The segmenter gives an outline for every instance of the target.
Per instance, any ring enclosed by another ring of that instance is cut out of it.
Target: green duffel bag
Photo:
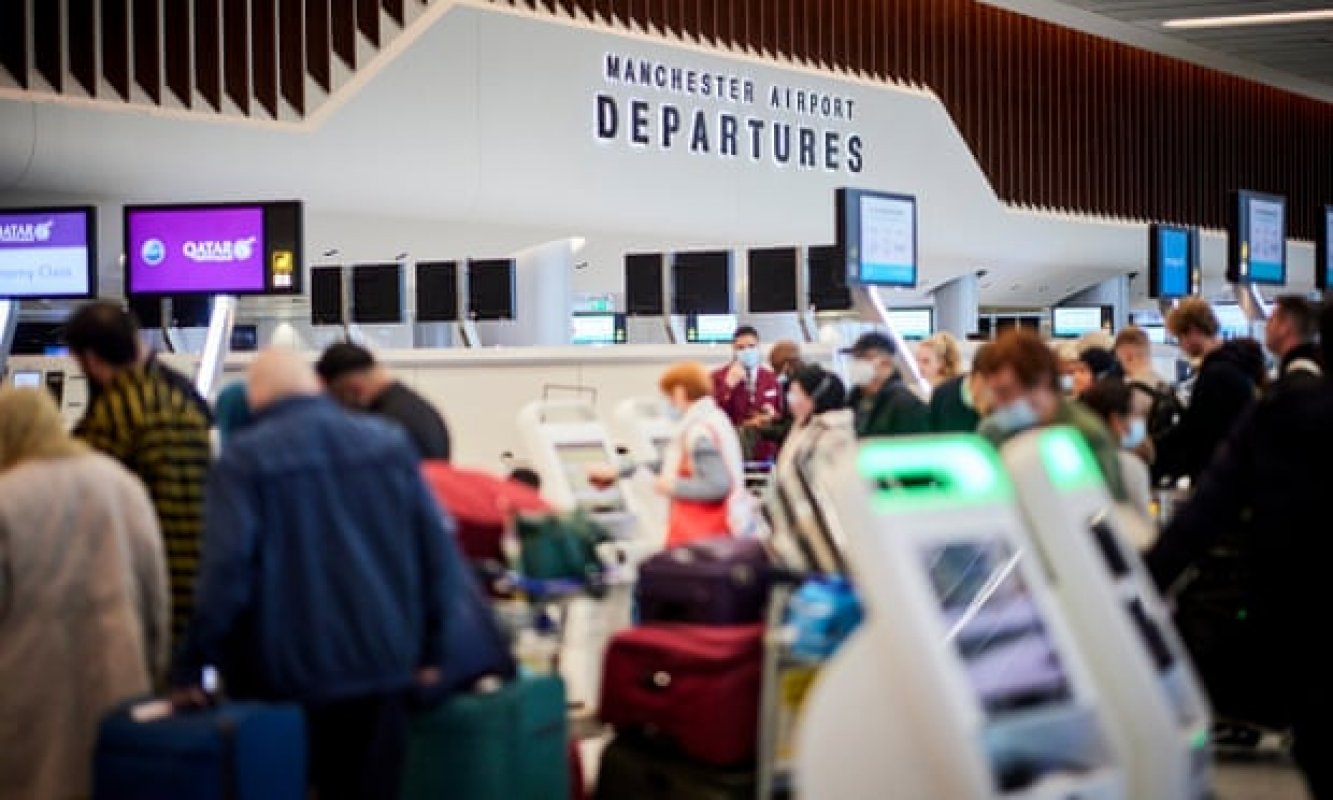
[[[520,550],[518,569],[525,578],[540,580],[567,580],[585,582],[594,593],[601,588],[605,566],[597,554],[598,546],[612,539],[608,531],[584,512],[540,516],[520,515],[515,522]]]
[[[496,691],[455,695],[435,708],[416,715],[411,722],[408,757],[403,782],[402,800],[563,800],[569,797],[571,787],[566,702],[563,682],[556,676],[521,677]]]

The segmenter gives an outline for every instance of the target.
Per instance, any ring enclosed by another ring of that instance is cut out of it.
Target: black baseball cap
[[[882,352],[891,356],[896,354],[897,348],[893,340],[883,332],[871,331],[861,335],[851,347],[842,349],[842,353],[860,357],[872,352]]]

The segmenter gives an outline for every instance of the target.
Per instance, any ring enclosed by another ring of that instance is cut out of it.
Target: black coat
[[[1189,404],[1178,425],[1156,441],[1157,458],[1154,464],[1154,476],[1188,476],[1195,479],[1211,461],[1217,448],[1226,438],[1236,423],[1255,402],[1257,390],[1254,374],[1262,371],[1262,364],[1252,364],[1250,352],[1229,341],[1205,358],[1200,367]]]
[[[1333,484],[1333,387],[1322,384],[1269,396],[1241,421],[1210,467],[1203,474],[1192,501],[1180,510],[1147,556],[1147,565],[1160,586],[1170,585],[1222,535],[1241,526],[1248,513],[1246,552],[1250,556],[1256,618],[1263,617],[1266,624],[1281,633],[1288,646],[1303,650],[1302,641],[1327,651],[1324,634],[1330,603],[1327,587],[1329,566],[1333,564],[1333,519],[1330,515],[1329,492]]]
[[[874,396],[866,395],[861,387],[855,388],[849,397],[848,404],[855,414],[855,427],[858,438],[930,433],[930,411],[924,402],[916,396],[901,378],[896,374],[889,378]]]

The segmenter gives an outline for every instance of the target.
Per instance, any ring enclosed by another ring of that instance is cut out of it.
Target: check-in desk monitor
[[[1126,798],[1120,755],[1086,659],[1055,599],[1016,505],[1014,489],[994,449],[979,437],[969,435],[868,439],[835,467],[827,491],[846,540],[846,557],[865,609],[866,621],[833,658],[807,705],[798,743],[797,782],[802,796],[837,798],[881,797],[887,787],[905,787],[895,796],[955,798]]]
[[[1054,592],[1088,658],[1099,691],[1108,701],[1108,718],[1123,742],[1131,797],[1201,798],[1209,792],[1211,763],[1208,741],[1210,713],[1205,695],[1166,608],[1131,542],[1130,524],[1149,524],[1132,509],[1113,502],[1093,454],[1079,434],[1071,428],[1053,428],[1026,433],[1006,444],[1002,454],[1036,545],[1054,578]]]

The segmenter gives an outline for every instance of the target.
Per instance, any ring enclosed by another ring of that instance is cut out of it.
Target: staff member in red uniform
[[[782,397],[777,375],[764,364],[759,348],[759,334],[753,326],[738,326],[733,336],[733,360],[712,373],[713,396],[718,406],[742,434],[748,458],[755,461],[772,461],[777,455],[777,443],[761,439],[758,435],[759,430],[771,424],[781,413]]]

